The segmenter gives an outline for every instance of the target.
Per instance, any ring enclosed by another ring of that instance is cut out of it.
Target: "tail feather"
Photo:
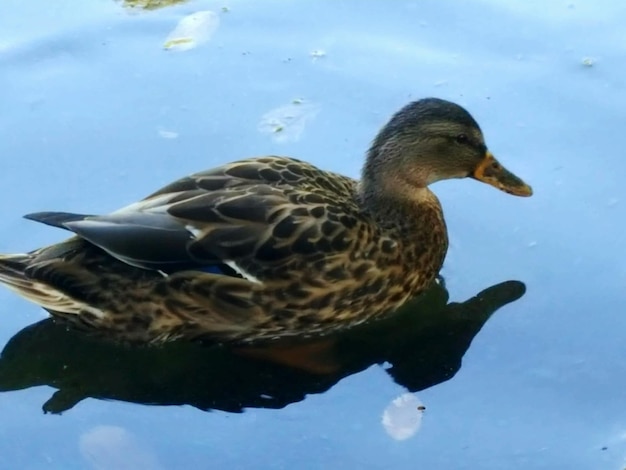
[[[29,265],[34,260],[31,254],[12,254],[10,255],[0,255],[0,282],[21,296],[49,310],[72,314],[76,314],[85,308],[84,304],[72,298],[49,285],[29,277],[25,273]]]
[[[27,254],[12,254],[10,255],[0,255],[0,282],[4,283],[11,288],[18,288],[28,281],[24,273],[29,261],[32,258]]]
[[[45,224],[51,226],[68,230],[70,230],[66,225],[66,223],[81,221],[88,217],[89,215],[62,212],[38,212],[24,215],[24,218]]]

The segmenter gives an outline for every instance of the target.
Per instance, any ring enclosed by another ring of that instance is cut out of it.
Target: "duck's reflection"
[[[158,347],[124,347],[86,336],[48,319],[23,329],[8,342],[0,356],[0,390],[8,391],[43,385],[58,389],[43,406],[44,411],[54,413],[66,411],[87,397],[121,400],[143,404],[161,405],[188,404],[203,410],[217,409],[232,412],[240,412],[249,407],[280,408],[303,399],[309,394],[325,392],[341,379],[375,364],[385,363],[390,377],[413,393],[450,379],[460,368],[462,358],[475,335],[497,309],[521,297],[526,289],[522,282],[510,281],[493,286],[462,303],[448,302],[448,292],[441,280],[424,294],[406,305],[390,318],[319,339],[275,342],[268,346],[242,347],[213,346],[193,343],[173,343]]]

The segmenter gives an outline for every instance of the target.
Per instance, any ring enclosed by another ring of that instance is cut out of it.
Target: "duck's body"
[[[212,337],[222,340],[248,341],[290,335],[315,334],[359,323],[391,310],[429,286],[442,266],[447,247],[447,234],[439,201],[426,186],[433,179],[432,160],[422,158],[418,167],[399,144],[416,144],[402,132],[441,121],[442,114],[429,115],[434,105],[462,114],[450,116],[454,125],[478,129],[473,120],[461,107],[439,100],[421,100],[397,114],[374,142],[360,183],[291,158],[265,157],[235,162],[179,180],[139,202],[104,217],[59,213],[36,213],[27,217],[72,231],[77,235],[65,242],[25,254],[0,257],[0,281],[59,317],[114,338],[130,341],[154,342],[183,338]],[[499,165],[496,184],[484,161],[492,157],[478,140],[474,146],[485,158],[467,168],[454,166],[453,176],[481,170],[478,178],[525,196],[530,189]],[[416,110],[404,111],[412,106],[422,110],[421,121],[414,123]],[[440,152],[434,139],[431,153]]]

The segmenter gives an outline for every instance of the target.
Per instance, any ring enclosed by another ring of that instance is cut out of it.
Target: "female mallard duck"
[[[448,242],[440,201],[426,186],[438,180],[470,176],[514,195],[531,196],[531,188],[501,165],[487,149],[479,125],[464,108],[445,100],[430,98],[407,104],[384,126],[369,149],[360,182],[295,159],[273,156],[242,160],[178,180],[141,201],[104,216],[48,212],[26,215],[30,219],[75,232],[76,237],[29,253],[0,256],[0,280],[21,295],[49,310],[53,315],[111,337],[127,341],[156,342],[185,338],[213,337],[223,341],[243,341],[320,333],[360,323],[397,307],[430,285],[442,266]]]

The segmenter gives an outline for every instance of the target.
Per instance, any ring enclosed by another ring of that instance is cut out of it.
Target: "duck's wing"
[[[371,228],[363,219],[354,197],[354,180],[324,172],[308,164],[291,159],[276,157],[266,157],[237,162],[179,180],[138,202],[111,214],[102,216],[81,216],[73,214],[43,213],[27,216],[33,219],[68,229],[126,263],[143,268],[158,269],[201,268],[216,264],[225,264],[248,279],[258,278],[271,267],[276,273],[288,262],[308,263],[321,260],[333,254],[350,250],[357,240],[356,233],[366,237]]]
[[[137,211],[130,211],[99,216],[54,212],[44,212],[28,214],[25,218],[72,231],[80,237],[103,249],[116,258],[130,265],[151,269],[165,269],[182,265],[188,263],[189,256],[185,248],[190,239],[190,233],[174,219],[165,214]]]

